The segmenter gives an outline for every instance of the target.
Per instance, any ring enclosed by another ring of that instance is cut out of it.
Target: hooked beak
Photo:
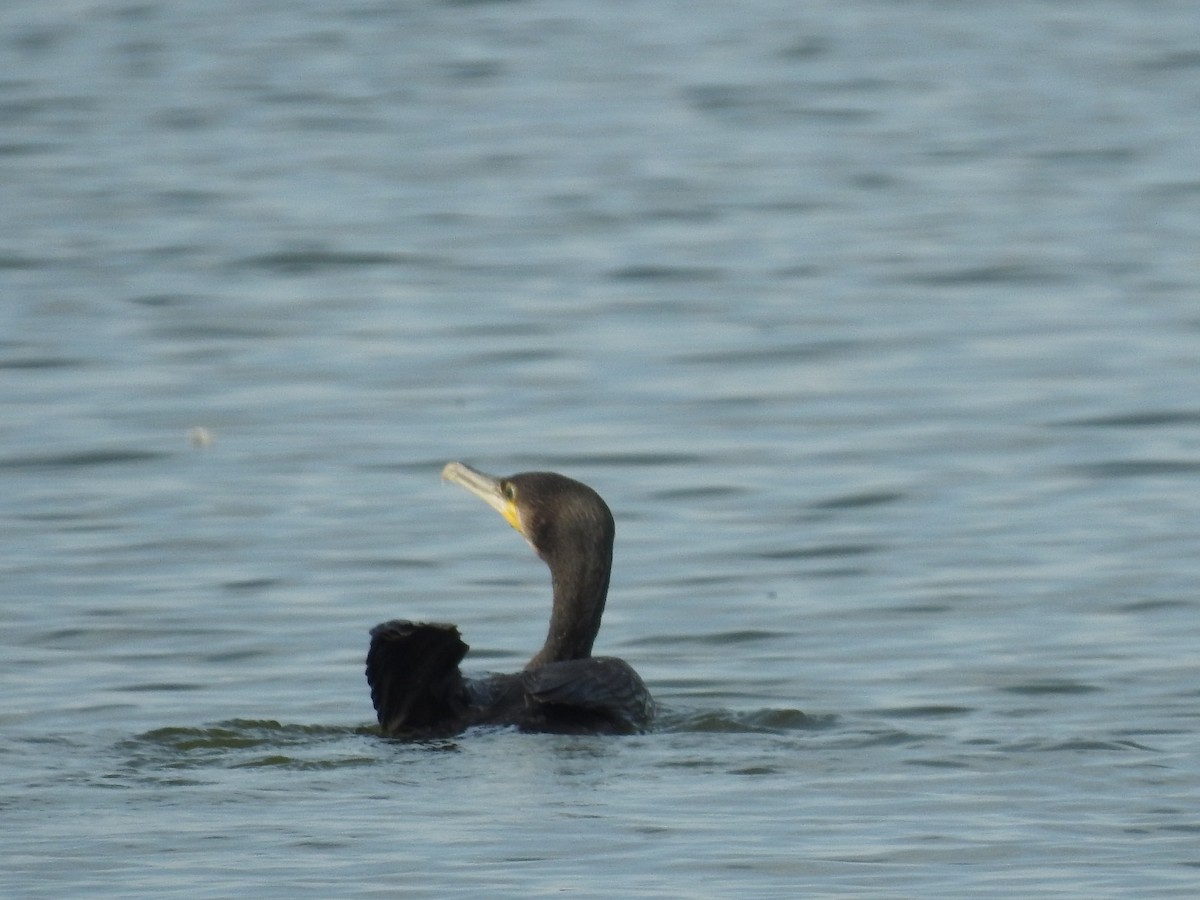
[[[516,501],[516,495],[511,486],[505,479],[498,478],[479,471],[459,462],[450,462],[442,469],[442,479],[460,486],[481,499],[498,512],[516,530],[525,537],[525,533]]]

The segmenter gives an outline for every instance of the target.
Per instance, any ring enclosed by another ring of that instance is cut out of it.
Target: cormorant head
[[[558,474],[549,472],[527,472],[505,477],[492,476],[457,462],[451,462],[443,468],[442,477],[467,489],[498,511],[528,542],[553,571],[558,564],[570,561],[578,567],[587,558],[602,560],[605,568],[611,565],[611,552],[615,528],[612,515],[606,503],[593,489],[582,483]]]

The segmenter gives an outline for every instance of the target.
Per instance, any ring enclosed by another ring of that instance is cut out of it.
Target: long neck
[[[605,548],[547,559],[552,575],[553,603],[548,634],[544,645],[526,667],[531,668],[551,662],[589,657],[600,626],[610,579],[612,548],[610,542]]]

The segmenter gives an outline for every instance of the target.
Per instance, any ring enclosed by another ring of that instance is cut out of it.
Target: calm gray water
[[[1200,9],[1193,1],[588,3],[8,0],[0,11],[0,887],[4,897],[1101,897],[1194,897],[1200,857]],[[482,732],[417,746],[378,738],[361,669],[369,626],[396,615],[460,623],[476,670],[518,668],[545,636],[547,572],[499,517],[437,476],[449,458],[498,472],[553,468],[596,486],[619,520],[613,591],[597,650],[630,659],[664,707],[656,731],[625,739]]]

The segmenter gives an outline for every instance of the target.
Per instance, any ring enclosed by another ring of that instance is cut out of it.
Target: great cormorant
[[[653,714],[653,702],[644,683],[629,664],[617,658],[590,656],[605,604],[609,584],[615,525],[609,507],[591,487],[553,472],[528,472],[497,479],[455,461],[444,466],[442,477],[467,489],[493,507],[523,536],[550,568],[554,596],[546,641],[521,672],[467,679],[458,667],[468,648],[454,625],[393,620],[373,627],[365,669],[379,723],[385,735],[405,737],[455,734],[474,725],[514,725],[529,731],[584,733],[630,733],[647,729]]]

